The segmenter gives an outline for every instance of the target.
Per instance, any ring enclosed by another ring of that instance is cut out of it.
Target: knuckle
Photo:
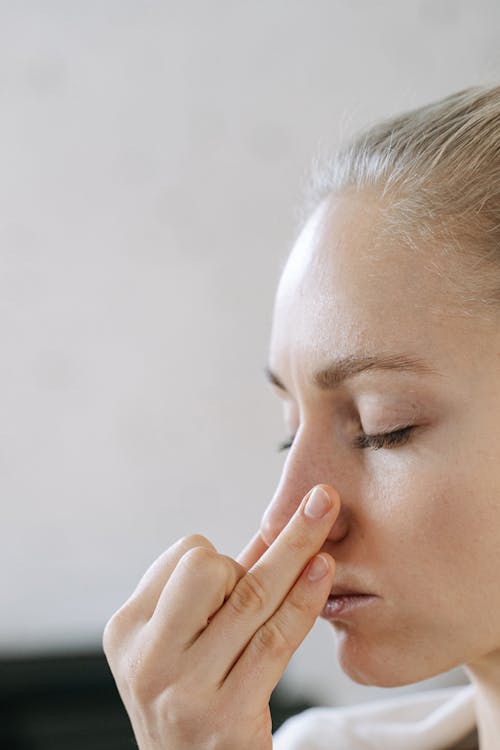
[[[107,654],[113,651],[118,644],[122,640],[125,633],[130,627],[130,615],[126,602],[110,618],[105,625],[102,637],[102,644],[104,653]]]
[[[206,547],[213,550],[215,548],[212,544],[207,538],[200,534],[193,534],[187,535],[178,540],[177,544],[182,547],[190,548],[193,547]]]
[[[267,598],[265,590],[254,573],[247,572],[237,583],[226,603],[233,609],[238,616],[242,616],[261,612],[265,609]]]
[[[271,654],[276,657],[286,654],[295,649],[295,647],[287,634],[287,630],[284,624],[278,617],[274,617],[264,624],[255,635],[257,648],[261,651]]]
[[[102,638],[102,647],[103,651],[107,656],[113,649],[113,647],[116,642],[116,633],[113,622],[111,618],[106,624],[103,631]]]
[[[180,561],[183,565],[189,568],[201,569],[207,565],[212,565],[218,559],[219,555],[211,549],[203,546],[194,546],[187,550],[182,557]]]
[[[285,537],[285,544],[292,553],[298,553],[303,551],[309,547],[311,543],[311,537],[310,533],[304,529],[295,529],[293,533]]]
[[[283,605],[283,610],[288,613],[293,621],[298,616],[304,619],[305,615],[309,620],[312,614],[311,605],[311,601],[305,596],[303,591],[296,590],[292,592]]]

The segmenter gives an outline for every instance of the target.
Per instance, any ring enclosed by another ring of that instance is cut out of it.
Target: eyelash
[[[410,433],[417,426],[409,426],[395,431],[374,435],[369,435],[363,434],[355,438],[353,442],[354,447],[362,449],[369,448],[373,450],[377,450],[384,447],[389,448],[397,447],[406,443],[410,438]],[[277,450],[284,451],[288,449],[292,446],[295,435],[288,440],[279,444]]]

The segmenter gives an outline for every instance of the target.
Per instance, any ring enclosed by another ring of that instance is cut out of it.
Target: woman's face
[[[365,684],[395,686],[420,681],[458,666],[500,656],[500,324],[465,315],[456,290],[453,257],[433,248],[410,249],[383,239],[381,215],[374,198],[345,195],[325,201],[309,219],[290,254],[279,283],[274,311],[269,366],[286,390],[272,386],[283,401],[287,431],[296,437],[287,455],[277,490],[263,517],[260,534],[270,546],[309,489],[318,482],[332,485],[340,495],[341,511],[322,549],[336,558],[336,583],[379,595],[373,604],[334,621],[340,666],[353,680]],[[324,375],[322,388],[312,376],[337,360],[363,356],[390,357],[395,365],[405,356],[425,362],[427,370],[369,368],[337,384]],[[413,426],[405,443],[375,449],[356,445],[356,438],[400,429]]]

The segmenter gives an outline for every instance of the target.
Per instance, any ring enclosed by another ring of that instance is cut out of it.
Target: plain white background
[[[281,267],[295,237],[297,205],[312,155],[374,120],[431,101],[473,84],[495,82],[500,71],[500,6],[495,0],[335,1],[197,2],[46,0],[0,4],[0,368],[1,586],[0,651],[3,656],[100,647],[104,623],[131,593],[149,564],[181,535],[198,532],[208,537],[221,552],[235,557],[255,530],[278,481],[284,457],[275,448],[286,435],[279,404],[264,381],[273,299]],[[338,669],[331,626],[319,620],[291,661],[280,684],[294,696],[332,705],[467,681],[459,668],[427,682],[392,690],[355,685]]]

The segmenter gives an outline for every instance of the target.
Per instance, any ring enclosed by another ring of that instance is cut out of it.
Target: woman
[[[280,483],[255,536],[236,561],[218,552],[209,540],[197,534],[180,539],[155,561],[134,592],[106,625],[102,643],[141,750],[201,748],[251,750],[357,749],[478,747],[482,750],[499,750],[500,738],[500,86],[470,88],[371,127],[338,151],[317,180],[307,219],[284,267],[275,300],[268,375],[284,405],[287,425],[293,435]],[[290,659],[319,616],[327,617],[335,633],[340,666],[360,684],[390,687],[418,682],[463,664],[472,684],[348,708],[313,708],[287,721],[272,737],[269,698]]]

